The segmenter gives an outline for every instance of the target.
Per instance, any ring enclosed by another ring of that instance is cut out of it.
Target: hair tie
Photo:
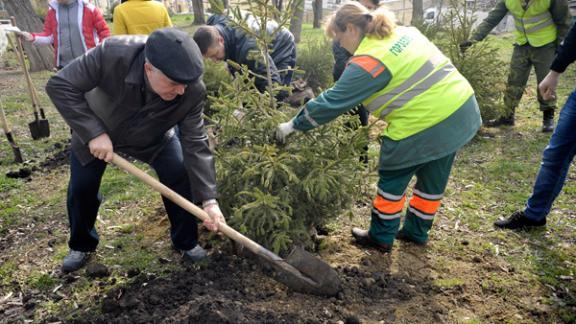
[[[374,17],[370,14],[372,13],[366,13],[368,14],[364,14],[364,15],[368,22],[371,22],[373,18]]]

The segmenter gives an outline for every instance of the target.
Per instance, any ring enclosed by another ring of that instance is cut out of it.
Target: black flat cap
[[[148,37],[145,48],[145,55],[149,62],[165,74],[169,78],[177,83],[188,84],[197,80],[203,74],[203,62],[201,53],[197,45],[192,38],[184,32],[174,28],[163,28],[155,31]]]

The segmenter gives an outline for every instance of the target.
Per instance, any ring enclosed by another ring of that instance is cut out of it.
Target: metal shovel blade
[[[33,140],[36,140],[41,138],[45,138],[50,136],[50,130],[49,125],[47,120],[43,119],[39,119],[29,123],[29,129]]]
[[[23,161],[24,161],[19,147],[13,146],[12,147],[12,148],[14,156],[14,161],[17,163],[23,163]]]
[[[336,296],[341,290],[341,283],[336,271],[326,263],[316,257],[310,253],[298,247],[293,249],[289,256],[285,259],[274,260],[272,263],[270,259],[266,258],[266,264],[271,265],[277,270],[273,275],[276,279],[291,289],[298,292],[323,296]]]
[[[6,132],[5,135],[7,139],[10,144],[13,151],[14,157],[14,161],[17,163],[23,163],[23,158],[20,149],[16,143],[11,132]]]

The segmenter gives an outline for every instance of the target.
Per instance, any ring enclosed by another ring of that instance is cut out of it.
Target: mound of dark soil
[[[212,256],[207,263],[200,265],[185,265],[182,271],[172,273],[167,277],[155,278],[144,271],[132,271],[131,275],[138,273],[131,285],[109,291],[94,309],[69,315],[67,321],[79,323],[92,322],[109,323],[174,322],[203,323],[318,323],[327,322],[360,323],[366,314],[355,314],[357,305],[373,304],[382,319],[393,321],[393,305],[412,299],[416,295],[427,295],[435,293],[431,285],[413,282],[408,278],[400,278],[387,274],[351,267],[337,269],[344,288],[338,296],[330,298],[306,295],[292,292],[266,275],[265,270],[252,261],[228,255],[218,254]]]
[[[44,172],[46,172],[68,163],[69,150],[70,146],[69,139],[68,141],[55,143],[49,150],[48,148],[48,153],[51,153],[44,161],[38,162],[32,160],[26,162],[27,166],[14,171],[10,171],[6,173],[6,177],[11,178],[27,179],[34,173],[41,170]]]
[[[60,143],[60,142],[54,144],[51,150],[53,152],[51,156],[47,157],[45,160],[40,163],[40,167],[45,170],[50,170],[58,167],[67,163],[69,159],[70,139],[65,141]]]
[[[32,169],[27,167],[25,167],[15,171],[10,171],[6,173],[6,177],[11,178],[20,178],[24,179],[30,177],[32,173]]]

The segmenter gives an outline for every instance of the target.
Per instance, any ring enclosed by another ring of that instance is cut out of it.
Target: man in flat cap
[[[70,225],[69,253],[63,260],[62,270],[66,272],[77,270],[85,264],[100,240],[94,226],[101,200],[99,189],[102,175],[115,150],[150,164],[157,174],[160,181],[184,197],[202,206],[212,219],[203,225],[216,232],[219,224],[225,222],[216,200],[216,188],[213,156],[209,148],[202,117],[205,88],[201,78],[203,73],[202,56],[195,42],[183,32],[172,28],[156,30],[149,36],[119,36],[106,39],[103,43],[68,65],[49,80],[46,89],[55,106],[72,129],[70,164],[70,179],[67,198],[67,208]],[[185,260],[198,261],[206,256],[206,251],[197,243],[197,223],[195,217],[163,197],[164,204],[171,224],[171,237],[174,248],[182,252]],[[175,136],[174,126],[179,128],[179,136]]]

